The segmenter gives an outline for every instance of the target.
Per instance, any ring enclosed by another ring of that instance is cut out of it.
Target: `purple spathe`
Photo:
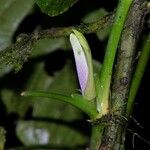
[[[70,41],[72,46],[75,59],[76,67],[79,81],[82,92],[82,94],[83,94],[86,88],[88,80],[88,67],[84,51],[82,47],[79,42],[78,38],[72,33],[70,36]]]

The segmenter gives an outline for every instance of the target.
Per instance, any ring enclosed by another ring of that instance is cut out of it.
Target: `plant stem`
[[[146,10],[146,4],[148,3],[143,3],[143,0],[134,0],[134,3],[133,3],[131,8],[123,31],[122,36],[120,43],[120,47],[118,51],[118,54],[116,67],[116,71],[114,75],[114,79],[112,91],[111,104],[111,109],[110,107],[111,112],[111,116],[112,116],[110,121],[112,121],[108,127],[106,127],[103,137],[102,144],[100,150],[104,148],[107,150],[113,150],[111,149],[119,150],[123,148],[124,142],[123,131],[126,125],[126,121],[125,115],[127,102],[129,89],[130,87],[130,83],[132,75],[133,68],[134,56],[137,44],[141,30],[143,26],[143,22]]]
[[[140,54],[139,60],[137,65],[136,70],[133,77],[130,89],[128,101],[127,105],[127,109],[126,116],[129,117],[132,111],[135,97],[139,88],[144,72],[147,64],[150,57],[150,33],[145,39],[142,50]]]
[[[98,91],[99,91],[98,96],[98,101],[97,99],[98,104],[97,108],[100,114],[104,115],[108,113],[108,102],[110,91],[110,86],[112,74],[112,71],[114,62],[117,49],[119,41],[126,17],[128,13],[128,11],[132,2],[132,0],[120,0],[118,5],[115,19],[108,42],[105,55],[104,60],[101,71],[100,76],[100,85]]]
[[[90,146],[90,150],[98,150],[99,147],[101,143],[102,135],[104,130],[104,126],[97,125],[93,125],[92,128],[91,141]]]
[[[117,48],[122,30],[123,30],[123,26],[128,12],[130,6],[132,2],[132,0],[124,0],[119,2],[116,14],[115,22],[114,22],[111,33],[109,38],[108,43],[106,50],[106,54],[105,55],[103,64],[102,69],[100,75],[100,83],[98,89],[97,109],[99,112],[99,113],[101,116],[107,114],[108,110],[108,101],[110,86],[111,78],[112,74],[112,70],[116,53]],[[98,126],[93,127],[92,131],[92,135],[91,140],[90,150],[98,150],[100,145],[101,145],[102,134],[104,130],[104,127],[100,125],[96,125]],[[100,132],[99,130],[100,128],[101,130]],[[97,132],[99,131],[99,133]]]

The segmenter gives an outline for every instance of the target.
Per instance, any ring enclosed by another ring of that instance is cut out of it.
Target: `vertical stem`
[[[97,110],[98,110],[100,115],[104,115],[108,113],[108,101],[110,86],[111,78],[112,74],[112,70],[116,53],[119,41],[126,17],[128,13],[132,0],[120,0],[118,6],[114,23],[112,27],[111,33],[109,38],[108,43],[106,50],[106,54],[105,55],[103,64],[100,75],[100,83],[98,89],[97,87],[98,93],[97,106]],[[91,141],[90,150],[98,150],[101,143],[101,141],[102,137],[101,137],[104,130],[104,127],[102,127],[99,125],[95,126],[94,126],[92,130],[92,134]]]
[[[112,73],[112,70],[116,53],[116,52],[118,45],[121,33],[123,29],[123,27],[126,17],[128,13],[128,11],[133,0],[120,0],[118,5],[115,19],[114,23],[112,27],[111,33],[109,38],[107,47],[102,68],[100,75],[100,83],[98,91],[99,91],[98,93],[97,108],[100,113],[100,114],[104,115],[107,114],[108,110],[108,100],[110,89],[110,85]]]
[[[116,70],[114,75],[114,79],[112,91],[111,104],[111,113],[112,113],[110,121],[112,121],[108,127],[105,130],[103,137],[102,144],[100,149],[102,149],[113,150],[111,149],[119,150],[124,143],[124,141],[122,141],[122,137],[123,129],[125,128],[126,122],[125,115],[129,89],[130,87],[130,83],[132,75],[133,67],[134,55],[139,37],[143,24],[144,17],[146,10],[145,3],[142,2],[145,0],[134,0],[134,2],[131,8],[123,31],[122,36],[120,43],[120,47],[118,50],[118,55],[117,59]]]
[[[93,125],[92,128],[91,142],[90,145],[90,150],[98,150],[101,143],[102,135],[104,130],[104,126],[97,125]]]

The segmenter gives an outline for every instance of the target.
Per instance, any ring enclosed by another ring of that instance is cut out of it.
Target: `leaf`
[[[32,116],[36,117],[51,118],[58,119],[63,118],[61,119],[68,120],[72,120],[81,118],[81,112],[77,109],[65,103],[61,103],[57,101],[52,101],[46,100],[42,101],[41,98],[35,97],[37,98],[31,97],[21,97],[18,92],[16,93],[13,88],[13,90],[3,89],[2,92],[2,100],[6,108],[8,113],[16,113],[21,117],[25,116],[25,115],[29,108],[33,108]],[[76,75],[74,71],[73,70],[72,65],[71,63],[67,63],[67,65],[59,72],[55,75],[55,79],[54,79],[49,75],[45,72],[43,63],[39,63],[41,64],[37,64],[32,68],[32,71],[30,75],[28,75],[28,79],[25,78],[21,79],[26,81],[26,83],[24,89],[32,90],[37,90],[48,91],[50,90],[54,92],[67,94],[71,94],[71,93],[76,91],[77,84]],[[26,72],[23,73],[26,74]],[[69,111],[69,116],[68,114]]]
[[[6,108],[8,114],[9,113],[17,113],[19,116],[23,117],[25,115],[29,108],[31,108],[34,103],[33,102],[34,99],[24,98],[20,96],[18,92],[15,92],[15,89],[11,90],[12,89],[2,89],[2,100]],[[30,75],[29,74],[28,79],[24,78],[21,80],[26,80],[26,84],[25,87],[31,90],[46,90],[51,82],[52,81],[52,77],[47,75],[45,71],[44,70],[44,63],[37,63],[33,68],[32,66],[32,71]],[[26,73],[25,71],[24,73]],[[11,80],[10,82],[12,82]]]
[[[34,2],[34,0],[0,0],[0,50],[1,50],[5,48],[11,43],[12,37],[17,28],[19,24],[22,20],[29,12],[33,6]]]
[[[78,119],[82,117],[81,112],[76,108],[63,102],[58,101],[51,99],[40,100],[42,99],[40,98],[36,98],[34,102],[33,115],[34,117],[51,118],[66,120],[69,120],[67,121]],[[69,60],[61,71],[56,73],[54,79],[47,89],[48,90],[44,90],[48,92],[50,91],[54,93],[64,94],[67,95],[71,95],[71,93],[75,93],[77,90],[77,83],[76,74],[74,68],[72,67],[73,65]],[[39,90],[41,89],[36,89]],[[27,96],[26,98],[28,98]],[[68,114],[69,112],[69,116]]]
[[[21,97],[18,92],[16,93],[13,88],[13,90],[9,89],[3,89],[1,94],[2,96],[2,100],[6,108],[7,113],[16,113],[20,116],[22,117],[25,115],[29,108],[33,107],[33,111],[32,115],[35,117],[52,118],[58,119],[71,120],[78,119],[82,117],[81,112],[77,109],[63,102],[56,101],[52,100],[41,100],[41,98],[27,97]],[[28,79],[25,78],[21,79],[26,81],[26,86],[25,84],[24,90],[29,89],[27,90],[32,90],[53,91],[53,92],[62,94],[71,95],[71,93],[73,93],[77,92],[77,81],[76,77],[75,70],[72,66],[74,64],[70,63],[67,63],[67,64],[61,71],[56,74],[54,79],[50,76],[44,71],[44,65],[45,64],[41,63],[40,64],[36,64],[33,68],[32,66],[32,70],[31,74],[33,75],[28,76]],[[94,67],[95,73],[98,73],[100,69],[100,65],[99,62],[94,62]],[[23,73],[26,74],[26,72]],[[64,116],[63,118],[61,117]]]
[[[59,118],[62,116],[63,116],[62,120],[73,120],[77,118],[79,119],[80,114],[79,113],[78,109],[75,109],[74,107],[64,103],[55,100],[56,97],[52,97],[49,99],[41,100],[41,98],[35,99],[34,103],[33,114],[34,117],[55,118]],[[50,85],[49,90],[53,92],[54,93],[59,93],[58,96],[62,95],[71,95],[71,93],[73,93],[77,92],[76,90],[77,84],[76,86],[77,80],[75,76],[76,75],[72,66],[74,64],[70,63],[66,63],[68,64],[63,68],[61,72],[59,72],[53,81]],[[94,73],[99,73],[101,68],[101,64],[97,61],[95,60],[94,59],[93,64]],[[84,105],[83,99],[80,95],[80,98],[77,94],[73,94],[71,99],[76,102],[77,98]],[[86,106],[86,103],[83,109],[90,107],[92,111],[93,109],[94,115],[89,112],[91,117],[93,117],[97,115],[97,112],[95,112],[95,108],[91,107],[88,103]],[[37,88],[35,88],[38,90],[41,90]],[[64,102],[65,100],[65,96],[64,97]],[[69,112],[69,116],[68,114]]]
[[[11,44],[14,33],[18,27],[20,23],[23,19],[29,12],[33,6],[34,2],[34,0],[24,0],[26,1],[20,0],[0,0],[0,51],[4,50],[7,46]],[[9,72],[12,68],[12,66],[6,66],[6,63],[4,64],[1,63],[0,66],[0,77]],[[6,60],[8,61],[7,58]],[[19,65],[18,68],[20,67]]]
[[[104,8],[100,8],[98,9],[97,9],[87,13],[82,19],[82,22],[88,24],[86,23],[91,23],[95,22],[108,13]]]
[[[56,145],[64,145],[71,146],[82,145],[86,144],[87,140],[87,137],[78,131],[64,124],[53,123],[40,121],[19,121],[17,124],[16,132],[18,137],[24,145],[43,145],[47,144],[47,145],[51,144]]]
[[[81,110],[92,118],[92,119],[96,117],[97,115],[97,113],[96,108],[85,99],[81,96],[80,97],[77,95],[68,96],[60,94],[48,92],[44,92],[32,91],[27,91],[25,92],[24,92],[20,95],[24,96],[39,97],[50,98],[54,100],[57,100],[65,102],[70,104],[76,107]]]
[[[41,55],[43,55],[56,51],[58,49],[65,49],[66,47],[66,39],[63,37],[60,38],[50,39],[47,38],[39,40],[38,41],[34,43],[32,50],[32,57],[37,57]]]
[[[52,17],[55,16],[56,16],[63,13],[69,9],[69,7],[73,6],[78,0],[36,0],[36,2],[41,9],[42,11],[43,12],[47,14]]]
[[[46,99],[43,101],[40,97],[37,101],[36,99],[35,102],[33,110],[33,116],[36,117],[53,118],[57,119],[60,118],[64,120],[72,120],[81,118],[82,116],[80,111],[74,107],[70,105],[63,102],[58,101],[51,99]],[[47,92],[52,91],[50,92],[66,95],[70,95],[77,92],[77,79],[75,71],[75,67],[74,69],[72,62],[68,62],[64,68],[56,75],[54,80],[53,81],[50,85],[49,90],[47,90]],[[100,72],[100,68],[101,66],[99,62],[95,61],[94,62],[94,73],[98,73]],[[41,89],[36,89],[39,90]],[[62,117],[63,115],[63,119]]]
[[[92,23],[97,21],[105,15],[109,14],[108,13],[104,8],[101,8],[90,12],[87,14],[82,18],[82,22],[87,24],[88,23]],[[110,26],[107,28],[102,29],[104,30],[99,31],[96,33],[97,37],[101,40],[105,40],[106,38],[109,34],[110,30]]]

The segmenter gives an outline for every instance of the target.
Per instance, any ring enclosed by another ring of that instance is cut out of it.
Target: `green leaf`
[[[39,98],[36,97],[34,103],[33,111],[33,115],[34,117],[47,118],[64,119],[62,120],[68,121],[81,118],[82,117],[81,112],[76,108],[63,102],[55,101],[52,99],[45,99],[44,101]],[[70,62],[66,62],[66,64],[62,70],[58,72],[56,72],[54,76],[54,80],[48,86],[46,90],[43,91],[51,91],[54,93],[58,93],[67,95],[71,95],[71,93],[75,93],[77,88],[77,84],[76,75],[74,70],[72,66],[73,64],[69,61]],[[35,90],[43,90],[39,88],[35,88],[37,89],[32,89],[32,91]],[[26,97],[26,99],[28,98],[29,100],[29,97]],[[29,90],[28,87],[27,89]],[[69,116],[68,114],[69,112]]]
[[[60,94],[48,92],[34,91],[28,91],[24,92],[20,95],[25,96],[38,97],[53,98],[51,99],[62,101],[70,104],[78,108],[84,112],[88,115],[93,119],[95,119],[97,115],[97,113],[96,108],[92,105],[85,99],[81,96],[81,97],[77,95],[68,96]]]
[[[98,8],[100,9],[97,9],[87,13],[82,19],[82,22],[87,24],[88,23],[92,23],[97,21],[105,15],[109,13],[103,8]]]
[[[2,100],[6,108],[7,113],[16,113],[20,116],[22,117],[25,115],[29,108],[33,107],[33,111],[32,114],[34,117],[49,118],[68,120],[81,119],[82,116],[80,111],[74,107],[63,102],[55,101],[53,99],[49,100],[46,100],[42,101],[41,98],[36,97],[23,97],[19,96],[19,93],[14,91],[16,89],[10,90],[12,89],[3,89],[1,93],[2,97]],[[74,64],[70,63],[67,63],[65,67],[59,72],[57,72],[54,76],[54,77],[49,76],[44,70],[44,65],[45,64],[41,63],[36,65],[32,68],[32,72],[29,72],[33,75],[29,75],[28,79],[24,78],[22,79],[26,81],[26,84],[24,88],[24,89],[33,90],[51,91],[63,94],[70,95],[77,92],[77,81],[76,77],[75,70],[72,66]],[[100,69],[100,65],[99,62],[94,62],[94,73],[98,73]]]
[[[16,113],[20,116],[23,117],[25,115],[29,108],[31,108],[34,103],[34,99],[28,98],[29,99],[20,96],[18,92],[15,92],[15,89],[11,90],[12,89],[2,89],[2,94],[1,92],[2,98],[2,100],[6,108],[8,114],[9,113]],[[35,90],[39,89],[40,90],[46,90],[51,82],[52,82],[52,77],[47,75],[45,71],[44,70],[44,63],[37,63],[33,68],[32,66],[32,71],[30,75],[29,74],[28,79],[24,78],[22,79],[27,81],[26,82],[25,88],[32,90],[34,89]]]
[[[97,9],[93,11],[92,11],[87,14],[82,18],[82,22],[87,24],[88,23],[92,23],[97,21],[103,17],[103,16],[108,14],[108,12],[103,8],[99,8],[101,9]],[[100,41],[101,40],[105,40],[108,35],[109,35],[111,26],[107,26],[109,27],[102,29],[104,30],[98,31],[97,30],[96,34]]]
[[[41,121],[19,121],[17,124],[16,132],[18,137],[24,145],[51,145],[49,144],[56,145],[65,145],[70,146],[81,145],[86,144],[87,140],[87,137],[80,132],[72,128],[67,125],[62,124],[58,123],[45,122]],[[60,134],[57,134],[58,133]]]
[[[42,11],[43,12],[49,15],[50,16],[56,16],[63,13],[69,9],[69,7],[73,6],[78,0],[36,0],[36,2],[41,9]]]
[[[54,118],[57,119],[62,116],[64,117],[60,119],[67,120],[72,120],[81,118],[81,112],[77,109],[74,107],[63,102],[58,101],[51,99],[53,98],[47,99],[46,98],[43,102],[40,97],[39,99],[35,99],[34,103],[33,114],[34,117]],[[50,92],[56,93],[68,95],[71,95],[71,93],[76,93],[77,91],[77,80],[75,70],[72,66],[73,66],[73,64],[69,62],[68,62],[64,68],[58,73],[56,74],[55,78],[50,85],[47,91],[47,92],[52,91]],[[100,69],[101,66],[99,62],[95,61],[94,62],[94,73],[99,73]],[[37,88],[36,88],[35,90],[42,90]],[[68,114],[69,112],[69,116]],[[32,90],[33,92],[33,89]]]
[[[17,28],[19,24],[22,20],[29,12],[33,6],[34,2],[34,0],[0,0],[0,50],[1,50],[5,48],[11,43],[12,37]]]
[[[60,118],[68,121],[81,118],[82,116],[80,111],[74,107],[63,102],[57,101],[52,99],[46,99],[43,101],[42,102],[41,98],[37,98],[34,103],[33,114],[34,117],[54,118],[56,119]],[[56,74],[55,78],[50,85],[47,91],[51,91],[54,93],[64,94],[67,95],[71,95],[71,93],[76,93],[77,91],[77,80],[75,70],[76,69],[72,67],[73,65],[72,63],[68,62],[64,68],[58,73]],[[101,66],[99,62],[95,61],[94,62],[94,73],[99,73],[100,69]],[[36,88],[35,90],[41,90],[37,88]],[[69,112],[69,116],[68,114]],[[63,115],[63,119],[62,117]]]
[[[35,43],[33,46],[32,51],[32,57],[37,57],[41,55],[43,55],[56,51],[58,49],[65,49],[66,47],[66,39],[63,37],[60,38],[50,39],[47,38],[39,40],[36,42]]]
[[[25,116],[25,115],[29,108],[33,108],[33,112],[32,113],[33,117],[50,118],[68,120],[81,119],[82,116],[80,111],[72,106],[65,103],[61,103],[58,101],[54,101],[46,100],[42,101],[41,98],[35,97],[37,98],[31,97],[21,97],[18,92],[15,92],[15,89],[11,90],[12,89],[3,89],[1,94],[2,96],[2,100],[6,108],[8,114],[9,113],[16,113],[21,117]],[[48,91],[50,90],[54,92],[68,94],[74,93],[76,92],[77,84],[76,75],[72,66],[72,63],[67,63],[65,67],[60,71],[56,73],[55,73],[54,77],[51,76],[46,73],[44,69],[44,65],[43,63],[39,63],[32,67],[32,73],[31,71],[29,76],[28,74],[28,79],[25,78],[21,79],[26,81],[26,83],[24,89],[32,90],[37,90]],[[67,115],[68,113],[69,111],[69,115]]]
[[[29,12],[33,6],[34,2],[34,0],[28,0],[22,1],[24,0],[0,0],[0,51],[1,51],[7,47],[7,46],[11,44],[14,33],[18,27],[20,23],[23,19]],[[4,64],[1,63],[0,68],[0,76],[2,76],[7,73],[12,69],[12,66],[6,66],[6,63]],[[9,61],[6,58],[7,62]],[[20,67],[19,65],[18,68]],[[1,57],[2,59],[2,56]]]

